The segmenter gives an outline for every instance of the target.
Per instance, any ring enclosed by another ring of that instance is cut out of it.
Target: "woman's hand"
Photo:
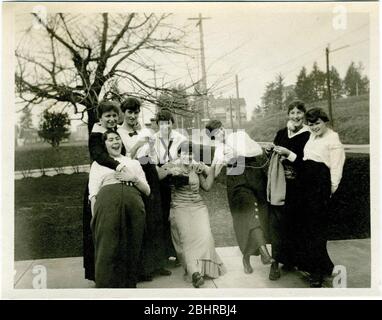
[[[268,143],[265,148],[265,150],[268,154],[269,153],[273,151],[275,147],[274,143]]]
[[[275,151],[273,152],[275,152],[281,156],[288,157],[290,154],[290,150],[284,147],[280,146],[275,146],[273,150]]]
[[[205,173],[206,171],[206,166],[203,162],[199,162],[197,163],[192,165],[192,167],[196,174],[198,174]]]
[[[115,172],[114,175],[115,178],[121,181],[128,182],[137,183],[138,179],[136,175],[135,174],[127,173],[123,171],[121,172]]]

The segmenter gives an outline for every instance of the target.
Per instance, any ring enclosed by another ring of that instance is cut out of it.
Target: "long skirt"
[[[185,206],[171,208],[170,215],[171,231],[172,239],[177,256],[181,263],[188,277],[186,278],[189,280],[193,273],[198,272],[207,277],[212,278],[216,278],[225,273],[225,268],[215,249],[214,241],[210,226],[209,217],[207,207],[203,204],[194,205],[190,204]]]
[[[246,166],[243,174],[237,175],[227,175],[227,193],[228,201],[233,221],[233,225],[237,241],[240,249],[243,255],[260,255],[259,248],[267,244],[268,228],[268,219],[269,207],[266,198],[266,176],[261,167],[265,160],[260,156],[246,161]]]
[[[160,188],[161,200],[164,226],[163,224],[163,235],[165,243],[165,254],[167,258],[176,256],[176,252],[171,238],[171,228],[169,220],[171,201],[171,177],[167,177],[160,181]]]
[[[302,196],[302,186],[301,179],[295,178],[295,179],[286,179],[286,188],[285,205],[279,206],[271,206],[269,221],[269,230],[272,247],[272,256],[276,261],[285,265],[296,266],[296,251],[298,247],[298,240],[300,237],[301,228]]]
[[[101,288],[135,288],[137,283],[138,265],[141,251],[145,220],[145,210],[143,201],[140,192],[134,187],[123,184],[113,184],[102,187],[98,194],[94,209],[95,213],[91,225],[93,234],[95,250],[95,277],[96,287]]]
[[[328,211],[328,207],[330,199],[331,189],[330,171],[325,164],[309,160],[304,162],[301,175],[303,182],[303,192],[302,197],[303,201],[301,221],[302,227],[298,250],[298,268],[309,273],[323,276],[332,274],[334,265],[328,254],[327,247],[327,233],[329,220]]]
[[[164,218],[163,214],[160,189],[160,183],[157,171],[155,165],[149,163],[141,165],[145,173],[147,181],[150,186],[151,192],[149,196],[144,198],[146,217],[146,225],[144,234],[141,258],[142,263],[140,267],[142,275],[149,275],[157,270],[165,267],[167,256],[166,252],[167,246],[167,239],[165,238],[164,229],[166,224],[168,224],[168,219]]]

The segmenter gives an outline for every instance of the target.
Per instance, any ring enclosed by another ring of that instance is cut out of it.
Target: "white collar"
[[[104,133],[108,130],[102,126],[101,125],[100,123],[96,123],[93,125],[92,132],[93,133]]]
[[[287,128],[288,138],[293,138],[293,137],[305,132],[310,131],[308,127],[304,124],[302,128],[298,131],[294,133],[292,132]]]

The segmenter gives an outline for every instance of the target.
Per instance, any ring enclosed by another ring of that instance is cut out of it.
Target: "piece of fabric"
[[[270,161],[268,170],[267,189],[267,199],[271,205],[280,206],[285,204],[286,186],[286,182],[285,177],[284,168],[282,164],[280,155],[273,151]]]

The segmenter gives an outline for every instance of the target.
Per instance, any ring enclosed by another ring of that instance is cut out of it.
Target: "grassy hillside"
[[[342,142],[346,144],[369,144],[369,95],[365,95],[361,96],[339,99],[333,101],[333,108],[334,128],[339,134]],[[273,141],[275,135],[278,130],[286,126],[286,112],[276,113],[277,114],[268,115],[263,118],[259,118],[254,121],[249,122],[245,124],[245,128],[250,135],[257,141]],[[322,101],[307,105],[308,109],[315,107],[321,107],[328,113],[327,101]]]

